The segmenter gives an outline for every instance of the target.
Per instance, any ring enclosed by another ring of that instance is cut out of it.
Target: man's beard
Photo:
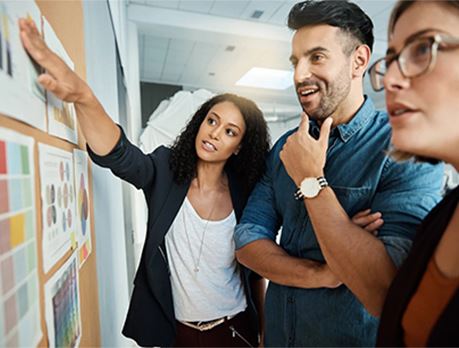
[[[351,80],[347,76],[348,70],[348,66],[343,66],[343,69],[342,69],[333,83],[328,85],[328,95],[323,94],[327,91],[325,88],[325,83],[313,83],[319,87],[319,91],[316,93],[321,93],[319,104],[315,109],[309,109],[304,105],[301,106],[308,116],[308,117],[317,121],[323,121],[330,116],[334,114],[342,102],[346,99],[350,92],[351,84]]]

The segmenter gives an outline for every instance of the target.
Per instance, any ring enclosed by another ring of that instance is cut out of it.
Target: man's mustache
[[[320,89],[321,88],[319,82],[312,80],[305,80],[301,82],[296,84],[296,89],[298,90],[299,88],[306,87],[310,87],[315,86]]]

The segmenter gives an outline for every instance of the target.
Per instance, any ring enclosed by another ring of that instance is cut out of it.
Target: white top
[[[227,217],[218,221],[202,220],[186,197],[165,238],[166,247],[171,276],[172,292],[176,319],[182,321],[207,321],[226,316],[233,315],[245,310],[247,304],[238,266],[235,257],[235,244],[233,238],[234,229],[236,222],[234,211]],[[202,252],[199,258],[201,244],[202,240]],[[194,271],[197,265],[200,271]]]

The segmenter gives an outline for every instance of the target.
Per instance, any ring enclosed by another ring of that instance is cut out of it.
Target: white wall
[[[289,121],[285,122],[268,122],[268,127],[270,132],[271,140],[271,145],[274,145],[278,138],[288,131],[298,126],[300,122],[300,117],[289,120]]]
[[[108,171],[93,164],[92,168],[93,180],[93,198],[97,261],[101,339],[102,346],[118,347],[130,345],[130,341],[121,336],[121,331],[127,309],[129,297],[126,258],[123,206],[121,182]],[[119,119],[118,104],[115,43],[106,1],[83,1],[87,78],[88,82],[108,113],[116,123]]]

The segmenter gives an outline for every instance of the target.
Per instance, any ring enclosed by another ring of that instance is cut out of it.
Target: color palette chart
[[[45,285],[45,302],[46,320],[48,332],[49,347],[75,347],[79,346],[81,335],[81,327],[80,304],[79,294],[78,265],[75,252],[66,262],[52,277]]]
[[[43,232],[42,249],[43,247],[43,263],[44,271],[48,272],[55,263],[66,254],[67,251],[76,244],[75,235],[76,228],[75,225],[75,195],[74,182],[73,159],[72,153],[50,146],[38,143],[39,155],[42,210]]]
[[[42,336],[40,324],[39,293],[39,285],[37,269],[35,190],[33,151],[34,139],[0,127],[0,347],[36,346]]]
[[[89,256],[92,250],[91,239],[90,207],[89,195],[88,166],[88,159],[87,154],[85,151],[74,149],[75,182],[76,196],[76,203],[77,207],[76,211],[77,215],[76,221],[78,245],[79,265],[82,266]]]

